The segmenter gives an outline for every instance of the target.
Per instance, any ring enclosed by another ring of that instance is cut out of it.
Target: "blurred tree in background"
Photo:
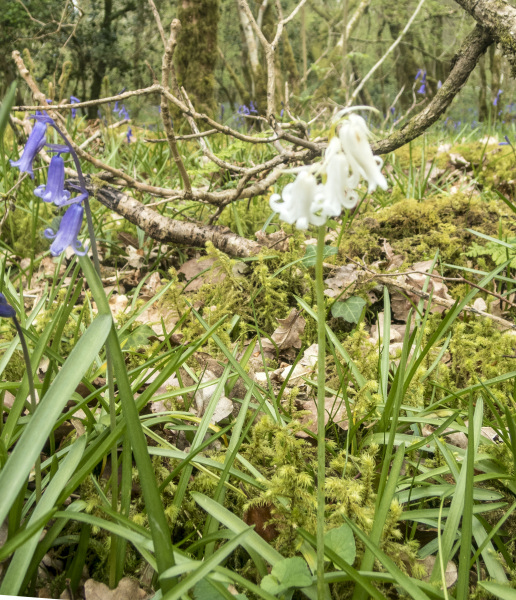
[[[48,97],[56,101],[73,95],[85,100],[149,85],[153,82],[153,73],[160,73],[162,42],[148,0],[4,0],[0,14],[0,95],[17,75],[10,56],[13,49],[23,51],[33,73]],[[417,4],[417,0],[309,0],[293,21],[288,24],[278,47],[276,67],[276,107],[279,113],[288,86],[291,107],[298,114],[313,112],[328,102],[345,103],[353,89],[401,33]],[[180,18],[182,26],[174,58],[178,79],[199,109],[219,114],[221,104],[231,112],[252,102],[263,114],[266,100],[265,56],[257,35],[237,0],[155,0],[167,37],[171,19]],[[427,0],[412,26],[362,91],[357,101],[378,106],[386,116],[401,89],[392,118],[411,107],[415,113],[436,93],[440,81],[444,81],[450,67],[449,62],[460,43],[474,26],[474,21],[452,0]],[[502,113],[502,100],[511,97],[514,85],[509,76],[509,67],[493,45],[454,104],[453,110],[460,114],[466,111],[479,119],[486,119],[492,113]],[[273,39],[278,18],[278,4],[286,16],[298,3],[294,0],[250,0],[249,4],[264,35],[269,41]],[[148,100],[133,99],[131,116],[139,115],[144,121],[149,112]],[[426,72],[426,89],[420,94],[421,84],[414,79],[420,69]],[[23,86],[19,86],[20,101],[29,99],[29,91]],[[89,117],[96,117],[96,108],[92,108]]]

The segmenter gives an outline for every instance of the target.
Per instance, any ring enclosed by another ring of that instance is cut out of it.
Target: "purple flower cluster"
[[[415,81],[418,81],[421,76],[421,85],[419,89],[417,91],[418,94],[420,94],[424,95],[426,91],[426,70],[419,69],[415,78]]]
[[[501,93],[502,95],[502,91],[503,90],[499,89],[494,99],[493,100],[493,105],[496,106],[498,105],[498,103]]]
[[[6,298],[4,294],[0,293],[0,317],[7,318],[12,318],[16,317],[16,312],[14,308],[8,303]]]
[[[131,119],[129,113],[124,104],[123,103],[119,109],[119,101],[117,100],[114,107],[113,112],[117,113],[119,117],[125,120]],[[131,138],[132,132],[130,125],[128,129],[126,136],[128,144],[131,142]],[[123,88],[117,95],[122,94],[126,88]],[[160,110],[161,113],[161,107]]]
[[[10,160],[11,166],[19,168],[20,172],[26,172],[34,179],[33,166],[33,161],[42,148],[46,146],[48,152],[55,153],[51,160],[48,171],[47,184],[38,186],[33,193],[47,203],[51,203],[60,208],[68,205],[68,207],[62,218],[57,232],[50,228],[45,230],[44,236],[53,240],[49,250],[53,256],[59,256],[69,245],[77,255],[84,255],[87,251],[82,249],[78,237],[81,228],[84,211],[83,202],[88,198],[88,194],[77,156],[75,152],[52,118],[39,112],[31,116],[36,122],[30,134],[20,159],[16,161]],[[60,154],[71,153],[77,168],[81,185],[75,189],[80,193],[72,199],[70,191],[64,189],[65,181],[65,168],[64,161]],[[46,139],[47,124],[53,127],[65,142],[65,145],[47,144]]]
[[[70,103],[72,104],[76,104],[82,102],[78,98],[74,96],[70,96]],[[76,118],[77,114],[77,109],[73,108],[71,110],[71,118],[74,119]]]

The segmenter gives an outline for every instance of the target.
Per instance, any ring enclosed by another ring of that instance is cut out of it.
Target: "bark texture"
[[[218,249],[229,255],[239,257],[248,257],[258,253],[262,246],[256,242],[242,237],[232,232],[229,228],[217,226],[207,226],[200,224],[176,220],[160,214],[156,211],[144,205],[130,196],[121,192],[110,186],[103,186],[97,190],[91,183],[91,179],[87,177],[87,190],[106,207],[124,216],[127,220],[141,228],[148,235],[153,239],[161,242],[203,247],[209,240]],[[68,182],[71,186],[78,184],[78,180],[69,180]]]
[[[473,17],[495,40],[501,44],[504,56],[506,57],[511,65],[512,75],[516,77],[516,8],[510,4],[505,0],[456,0],[454,1]]]

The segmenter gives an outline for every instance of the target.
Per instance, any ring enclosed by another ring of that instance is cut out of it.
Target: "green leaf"
[[[10,87],[1,105],[0,110],[0,138],[2,137],[9,118],[10,110],[13,104],[14,104],[16,88],[16,82],[13,82]]]
[[[342,318],[348,322],[353,323],[358,323],[359,320],[366,302],[362,297],[353,296],[342,302],[335,302],[331,307],[332,316],[336,318]]]
[[[222,585],[222,584],[214,582],[209,579],[205,579],[198,582],[194,588],[194,596],[195,600],[225,600],[230,597],[234,600],[247,600],[247,596],[244,594],[232,595],[228,590],[227,595],[220,591],[218,586]]]
[[[306,563],[301,557],[293,557],[282,560],[276,563],[272,569],[271,574],[262,579],[261,586],[264,590],[272,594],[279,594],[291,588],[298,588],[309,587],[312,583],[312,579]]]
[[[480,587],[481,586],[490,593],[504,600],[516,600],[516,590],[506,585],[490,582],[479,582]]]
[[[316,260],[316,245],[308,245],[306,248],[305,256],[301,263],[306,267],[311,267],[315,266]],[[330,246],[324,246],[323,255],[324,258],[337,254],[338,250],[336,247]]]
[[[139,348],[145,346],[149,344],[149,339],[156,336],[156,333],[152,330],[150,326],[144,324],[138,327],[131,333],[121,340],[120,345],[124,350],[128,350],[132,348]]]
[[[355,540],[351,529],[348,525],[344,524],[341,527],[333,529],[327,532],[324,537],[324,544],[334,552],[348,564],[352,566],[356,556],[356,549]]]
[[[112,320],[110,315],[98,315],[79,340],[43,398],[38,405],[34,414],[30,419],[0,475],[0,488],[2,492],[2,502],[0,506],[0,522],[3,522],[23,485],[24,485],[33,466],[53,428],[55,422],[81,380],[100,350],[111,328]]]

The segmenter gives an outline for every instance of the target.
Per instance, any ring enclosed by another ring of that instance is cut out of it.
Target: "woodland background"
[[[147,0],[84,0],[79,3],[59,0],[6,0],[0,13],[0,96],[17,74],[10,52],[26,49],[25,57],[42,90],[55,102],[73,95],[84,101],[115,94],[124,89],[138,89],[152,84],[155,71],[159,75],[162,46],[151,9]],[[345,104],[348,94],[401,33],[418,2],[406,0],[311,0],[303,8],[300,15],[288,24],[277,53],[276,108],[280,113],[287,83],[291,102],[299,113],[307,109],[309,113],[328,101]],[[246,28],[237,0],[156,0],[155,4],[165,25],[177,16],[183,24],[174,58],[179,84],[186,88],[198,110],[208,111],[224,121],[252,102],[260,114],[265,112],[265,61],[260,44]],[[475,24],[473,18],[452,0],[427,0],[408,32],[359,95],[359,103],[376,106],[386,116],[400,89],[404,89],[390,118],[393,122],[412,105],[415,97],[420,107],[436,93],[439,81],[444,81],[452,58],[460,43]],[[447,116],[453,120],[484,121],[492,114],[499,119],[510,118],[514,83],[496,45],[491,45]],[[157,96],[134,98],[126,102],[132,117],[151,126],[159,121]],[[266,0],[249,1],[267,39],[271,40],[278,18],[278,3]],[[426,94],[416,95],[415,78],[419,68],[427,72]],[[17,104],[29,103],[29,89],[19,85]],[[295,0],[285,0],[281,5],[286,16],[296,5]],[[97,107],[92,106],[87,117],[97,117]]]

